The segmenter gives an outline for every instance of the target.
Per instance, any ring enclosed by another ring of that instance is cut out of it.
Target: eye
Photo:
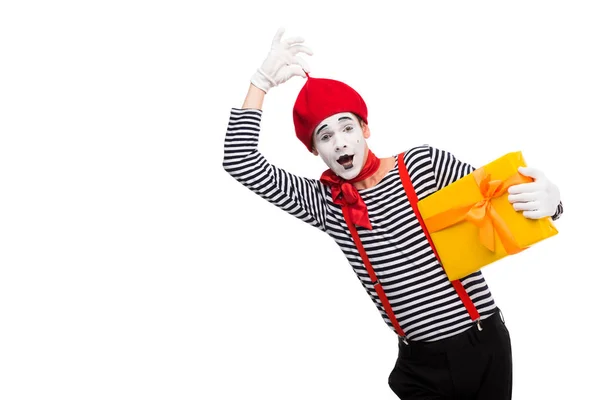
[[[329,134],[325,134],[321,136],[321,140],[324,141],[328,139],[329,138]]]
[[[345,129],[345,131],[349,131],[353,130],[353,127],[349,125],[350,126],[345,127],[344,131]]]

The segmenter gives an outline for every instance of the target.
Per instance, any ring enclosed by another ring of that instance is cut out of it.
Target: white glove
[[[528,167],[519,167],[518,171],[523,175],[534,178],[534,182],[525,183],[512,186],[508,188],[508,201],[513,204],[513,208],[517,211],[523,210],[523,216],[532,219],[538,219],[554,215],[560,202],[560,195],[558,187],[547,179],[542,171]]]
[[[293,45],[304,41],[303,37],[295,37],[280,41],[286,28],[280,27],[272,40],[271,50],[260,68],[255,72],[251,78],[251,83],[266,93],[272,88],[287,81],[294,76],[300,76],[306,78],[305,71],[310,73],[309,65],[305,61],[295,54],[302,51],[310,55],[314,54],[311,49],[303,45]]]

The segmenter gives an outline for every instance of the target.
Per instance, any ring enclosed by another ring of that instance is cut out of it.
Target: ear
[[[316,156],[318,156],[318,153],[314,146],[313,147],[312,153]]]
[[[363,135],[365,139],[369,138],[370,136],[370,130],[367,124],[362,121],[361,119],[361,127],[363,131]]]

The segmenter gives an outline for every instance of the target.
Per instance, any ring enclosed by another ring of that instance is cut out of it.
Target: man
[[[326,233],[336,241],[388,326],[399,336],[399,357],[389,377],[390,388],[402,399],[510,399],[512,390],[512,361],[510,336],[481,271],[474,273],[453,284],[449,281],[408,199],[411,187],[419,201],[476,169],[443,150],[426,145],[411,148],[397,156],[380,159],[368,148],[366,141],[370,134],[366,104],[356,91],[340,81],[310,78],[308,64],[296,55],[302,51],[312,56],[312,51],[301,43],[303,38],[280,39],[284,31],[280,28],[274,37],[269,55],[254,75],[242,108],[232,108],[226,136],[223,166],[232,177],[268,201]],[[308,78],[295,103],[293,116],[297,137],[308,150],[321,157],[329,168],[319,180],[300,177],[269,164],[257,149],[264,95],[271,89],[294,76]],[[521,168],[520,173],[534,177],[535,182],[511,186],[508,197],[514,208],[528,218],[557,218],[563,213],[558,188],[546,179],[543,173],[533,168]],[[400,180],[400,171],[406,171],[410,182]]]

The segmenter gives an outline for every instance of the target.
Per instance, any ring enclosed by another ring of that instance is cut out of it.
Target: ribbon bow
[[[425,219],[425,224],[430,232],[435,232],[465,220],[469,221],[479,228],[479,238],[481,243],[491,251],[495,251],[495,233],[497,233],[504,248],[509,255],[518,253],[523,250],[518,244],[506,223],[492,205],[491,201],[505,193],[510,186],[521,183],[531,182],[532,179],[517,173],[504,180],[491,180],[491,175],[485,172],[483,167],[475,170],[472,174],[483,198],[478,201],[460,206],[454,207]]]
[[[335,204],[338,204],[347,209],[354,224],[371,230],[372,228],[368,214],[367,207],[357,190],[353,185],[334,174],[325,174],[321,177],[321,181],[330,185],[332,194],[332,199]]]

